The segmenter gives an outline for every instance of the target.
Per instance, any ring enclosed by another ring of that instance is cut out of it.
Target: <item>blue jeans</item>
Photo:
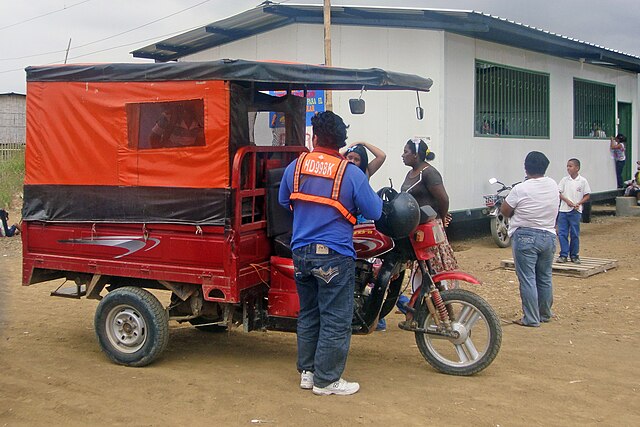
[[[314,386],[324,387],[340,379],[344,370],[350,345],[353,312],[355,263],[352,257],[342,255],[330,249],[328,254],[317,254],[317,244],[311,244],[293,251],[295,278],[300,304],[300,310],[297,322],[297,333],[298,355],[297,367],[299,371],[305,370],[314,372]]]
[[[617,188],[624,188],[624,180],[622,176],[622,171],[623,171],[626,160],[618,161],[616,159],[615,163],[616,175],[617,184]]]
[[[519,280],[523,314],[522,322],[526,325],[533,326],[539,326],[540,322],[548,321],[552,317],[551,307],[553,303],[552,274],[552,266],[555,250],[555,235],[547,231],[530,228],[518,228],[514,233],[512,241],[512,248],[517,276]]]
[[[574,209],[568,212],[559,212],[557,226],[558,224],[558,239],[560,243],[560,257],[569,257],[572,259],[579,255],[579,237],[580,229],[581,213]]]

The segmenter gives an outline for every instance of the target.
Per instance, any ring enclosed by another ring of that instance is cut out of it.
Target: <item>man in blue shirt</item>
[[[298,358],[297,367],[301,375],[300,388],[313,390],[316,395],[349,395],[359,391],[359,384],[342,379],[350,344],[354,286],[355,256],[352,237],[355,217],[358,212],[368,219],[378,220],[382,213],[382,201],[369,185],[366,175],[356,166],[343,158],[337,151],[346,144],[347,128],[342,119],[331,111],[318,114],[312,118],[314,150],[310,153],[304,153],[286,168],[279,191],[279,204],[293,210],[293,232],[291,244],[300,309],[297,324]]]

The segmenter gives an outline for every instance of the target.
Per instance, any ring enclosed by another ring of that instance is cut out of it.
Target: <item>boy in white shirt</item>
[[[579,239],[581,215],[583,208],[583,204],[589,200],[591,190],[588,181],[579,174],[580,166],[580,160],[573,158],[568,160],[567,165],[567,171],[569,175],[562,178],[558,186],[561,200],[557,224],[558,228],[558,237],[560,244],[560,255],[557,261],[560,263],[566,263],[570,259],[573,263],[580,264],[579,251]]]

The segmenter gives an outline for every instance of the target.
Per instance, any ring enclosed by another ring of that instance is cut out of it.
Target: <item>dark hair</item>
[[[357,145],[350,147],[345,154],[345,155],[352,152],[358,154],[360,158],[360,164],[359,168],[366,174],[368,165],[368,156],[366,148],[361,144],[357,144]]]
[[[528,174],[535,175],[544,175],[550,162],[546,156],[542,153],[537,151],[532,151],[527,154],[524,164],[525,170]]]
[[[615,138],[617,140],[622,143],[624,143],[628,140],[627,139],[623,134],[619,133],[618,133]]]
[[[435,153],[431,152],[428,147],[425,141],[421,139],[409,139],[406,144],[409,148],[412,153],[417,154],[420,161],[432,161],[435,157]]]
[[[330,111],[325,111],[314,115],[311,119],[313,129],[313,133],[317,138],[319,146],[334,148],[340,148],[346,146],[347,132],[348,126],[345,124],[341,117]]]
[[[576,158],[572,158],[567,161],[569,162],[574,162],[574,163],[580,170],[581,166],[580,160],[579,160]]]

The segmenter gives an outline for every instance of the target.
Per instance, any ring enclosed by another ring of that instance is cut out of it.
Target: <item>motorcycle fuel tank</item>
[[[354,227],[353,236],[353,242],[356,253],[358,259],[365,259],[377,257],[393,249],[394,243],[392,239],[378,231],[373,223],[366,223],[362,224],[358,224]]]

